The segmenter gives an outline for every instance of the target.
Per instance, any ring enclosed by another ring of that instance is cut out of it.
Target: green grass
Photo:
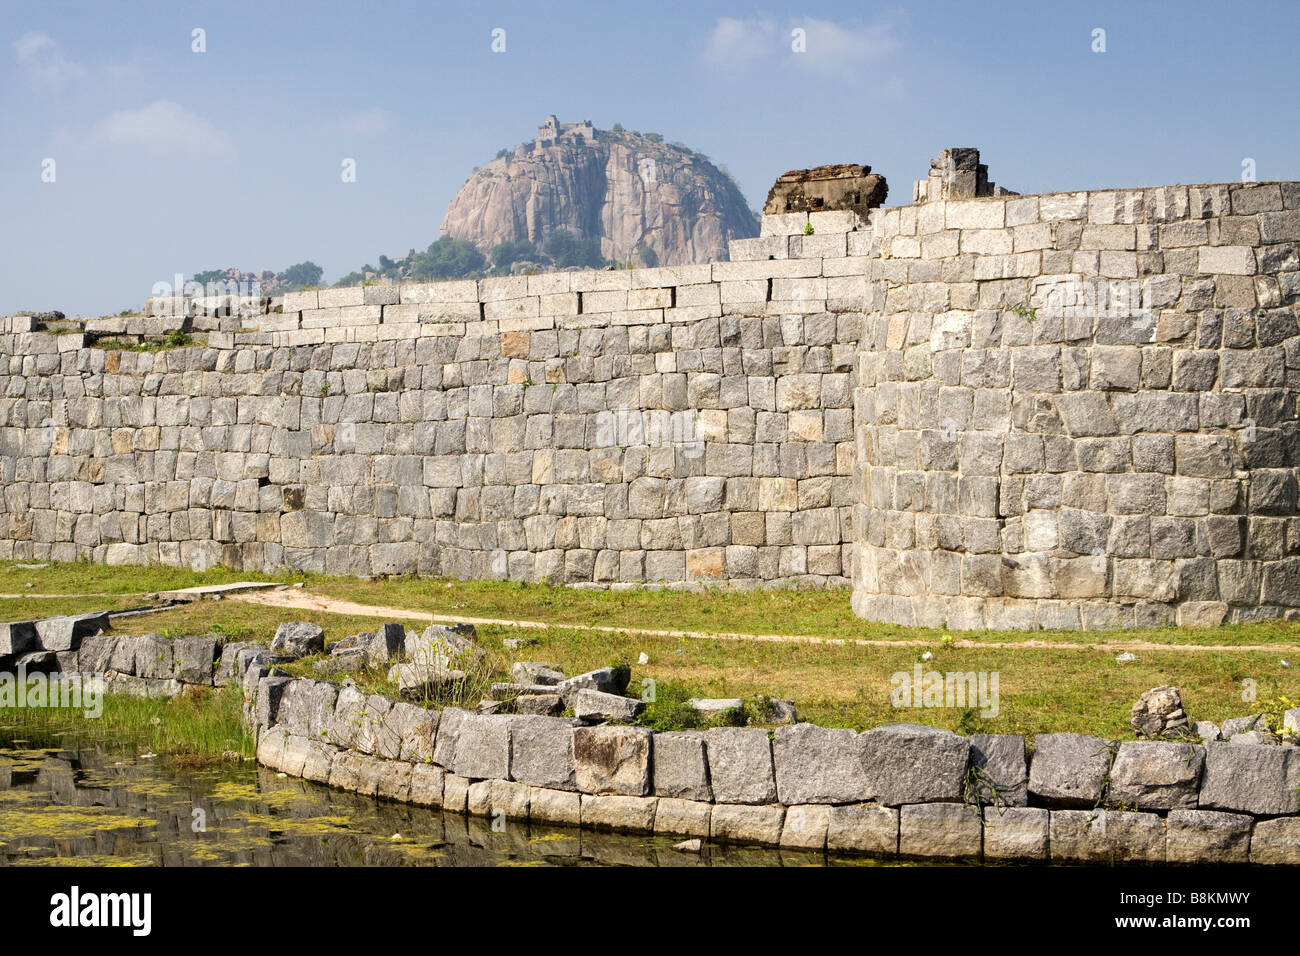
[[[89,718],[81,710],[14,708],[0,710],[0,727],[14,737],[50,739],[70,735],[81,741],[115,745],[127,741],[153,752],[167,760],[192,766],[229,759],[253,757],[253,741],[241,725],[241,694],[237,687],[215,689],[197,688],[173,699],[145,699],[119,694],[105,694],[101,715]]]
[[[1259,699],[1300,696],[1300,623],[1274,622],[1209,629],[1168,628],[1106,632],[951,632],[954,638],[976,642],[970,647],[941,641],[945,632],[874,624],[852,617],[845,591],[594,592],[494,582],[451,582],[406,578],[372,581],[286,573],[263,575],[218,568],[201,574],[176,568],[113,568],[77,563],[24,572],[6,564],[0,566],[0,593],[18,593],[28,581],[38,593],[110,592],[117,595],[239,580],[303,581],[305,592],[376,606],[410,609],[394,618],[414,630],[426,625],[428,613],[548,621],[546,630],[487,624],[479,628],[480,642],[490,651],[491,668],[458,702],[473,703],[493,680],[506,680],[514,660],[542,660],[572,674],[648,655],[649,664],[632,666],[630,693],[640,696],[645,679],[655,680],[661,703],[648,708],[645,724],[663,727],[688,725],[680,704],[688,697],[788,698],[794,701],[802,718],[819,724],[863,729],[903,719],[956,730],[1027,734],[1068,731],[1128,739],[1130,708],[1143,691],[1166,683],[1178,686],[1191,719],[1216,721],[1253,712],[1251,702],[1242,700],[1242,680],[1255,680]],[[222,634],[232,640],[269,642],[279,622],[308,619],[324,628],[328,642],[377,627],[385,618],[310,610],[279,609],[233,600],[196,602],[154,615],[119,619],[114,626],[120,633]],[[998,672],[1000,713],[987,719],[968,708],[893,708],[890,702],[891,674],[910,670],[927,648],[935,656],[925,670]],[[569,623],[638,628],[809,635],[826,638],[920,641],[916,646],[865,646],[853,644],[753,641],[580,630]],[[35,605],[50,614],[100,606],[104,599],[19,600],[0,602],[0,617],[29,618]],[[1117,664],[1115,652],[1094,645],[1150,642],[1158,647],[1134,647],[1135,661]],[[393,693],[381,672],[358,681],[369,690]],[[515,651],[503,647],[504,638],[529,636],[539,643]],[[1197,645],[1226,645],[1230,650],[1194,650]],[[1241,645],[1262,645],[1268,650],[1240,650]],[[309,673],[310,661],[295,666]]]
[[[109,567],[84,563],[53,564],[40,570],[17,570],[11,562],[0,562],[0,593],[20,593],[28,582],[37,593],[139,593],[249,580],[304,584],[306,591],[363,604],[403,608],[422,613],[543,621],[549,623],[758,634],[800,635],[849,640],[937,640],[942,631],[867,622],[853,615],[848,590],[711,590],[699,593],[675,591],[592,591],[546,585],[491,581],[452,581],[410,577],[370,580],[290,572],[263,573],[216,567],[204,572],[168,567]],[[953,632],[961,640],[1007,642],[1046,641],[1076,644],[1153,641],[1173,645],[1278,645],[1300,648],[1300,622],[1271,621],[1210,628],[1173,627],[1096,632],[1058,631]]]

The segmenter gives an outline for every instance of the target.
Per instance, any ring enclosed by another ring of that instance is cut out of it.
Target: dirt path
[[[930,646],[937,641],[913,639],[843,639],[798,635],[755,634],[656,629],[602,625],[590,625],[438,614],[410,609],[363,604],[300,591],[277,591],[231,595],[226,599],[285,609],[313,610],[346,615],[427,620],[431,623],[447,624],[464,623],[479,626],[497,626],[544,630],[552,628],[607,633],[695,639],[892,647]],[[1293,645],[1180,645],[1141,641],[1118,643],[1084,643],[1029,640],[1014,642],[978,641],[958,638],[951,643],[952,647],[1017,649],[1024,648],[1117,651],[1182,651],[1203,652],[1248,651],[1296,653],[1300,649]]]

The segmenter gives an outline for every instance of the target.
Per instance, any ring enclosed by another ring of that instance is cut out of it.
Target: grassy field
[[[292,574],[262,575],[218,569],[202,573],[170,568],[108,568],[78,563],[31,570],[0,563],[0,593],[22,596],[0,599],[0,621],[141,603],[145,592],[250,579],[304,584],[299,593],[406,610],[395,619],[414,629],[436,614],[547,622],[547,630],[486,624],[478,632],[497,664],[495,679],[506,679],[511,660],[543,660],[571,673],[616,663],[631,664],[633,691],[645,680],[698,696],[790,698],[804,720],[861,729],[903,719],[966,732],[1033,733],[1067,730],[1116,738],[1132,737],[1128,723],[1131,705],[1144,690],[1164,684],[1178,685],[1192,720],[1221,720],[1260,709],[1243,698],[1243,681],[1252,680],[1258,699],[1300,696],[1300,623],[1274,622],[1209,629],[1166,628],[1107,632],[952,632],[894,627],[853,618],[846,591],[592,592],[538,585],[405,579],[371,581]],[[328,641],[376,628],[383,619],[371,616],[276,608],[229,599],[186,605],[158,614],[118,619],[114,627],[124,633],[190,634],[219,633],[238,640],[269,641],[280,621],[309,620],[323,626]],[[997,673],[998,714],[981,716],[979,707],[891,707],[891,674],[911,671],[928,650],[925,671]],[[581,630],[570,624],[920,643],[883,646],[723,639]],[[1095,646],[1132,643],[1136,661],[1116,662],[1116,651]],[[532,637],[538,644],[513,652],[501,643],[507,637]],[[28,595],[111,594],[112,598],[34,597]]]

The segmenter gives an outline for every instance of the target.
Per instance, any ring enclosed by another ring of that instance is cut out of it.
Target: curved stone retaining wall
[[[384,799],[475,815],[711,840],[942,860],[1177,863],[1300,863],[1300,747],[1218,743],[1204,746],[1170,742],[1113,742],[1071,734],[1038,735],[1031,760],[1021,737],[980,735],[967,738],[920,725],[896,724],[861,733],[811,725],[668,732],[531,715],[481,715],[453,708],[436,711],[322,681],[261,676],[265,665],[250,661],[243,680],[260,763],[287,774]]]

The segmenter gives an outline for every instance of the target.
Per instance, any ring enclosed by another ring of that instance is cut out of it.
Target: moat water
[[[509,822],[495,830],[489,820],[375,800],[280,775],[247,761],[206,769],[187,769],[137,748],[111,747],[69,738],[27,740],[0,727],[0,865],[298,866],[770,866],[879,865],[873,859],[739,846],[707,846],[699,855],[672,849],[678,838],[596,833],[563,826]]]

